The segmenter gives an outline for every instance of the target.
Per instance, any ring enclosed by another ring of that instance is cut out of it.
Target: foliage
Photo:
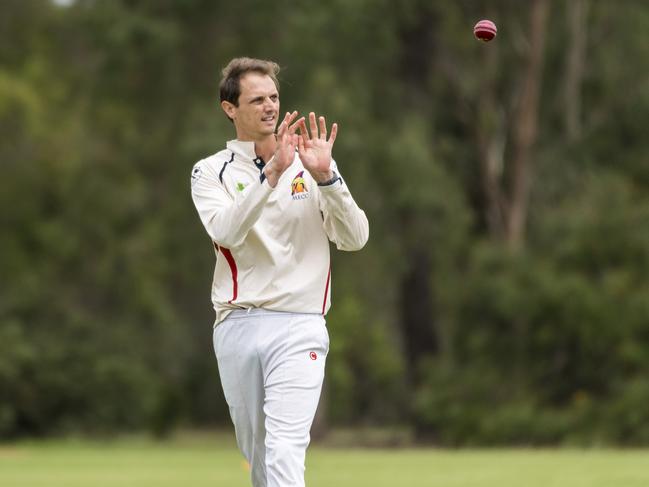
[[[369,0],[284,2],[181,0],[77,0],[65,8],[47,0],[4,1],[0,21],[0,326],[0,437],[148,429],[162,436],[180,425],[227,424],[228,416],[211,347],[212,312],[209,295],[213,253],[189,197],[189,171],[195,161],[217,151],[234,133],[217,104],[218,69],[237,54],[271,58],[282,64],[282,107],[321,112],[341,126],[334,154],[346,182],[370,219],[370,241],[362,253],[333,253],[333,309],[328,317],[331,345],[325,391],[330,424],[403,423],[442,444],[649,444],[649,351],[649,179],[645,128],[649,123],[646,35],[649,12],[646,2],[627,0],[625,8],[600,0],[587,0],[585,68],[579,83],[580,136],[568,137],[564,125],[567,46],[572,40],[566,2],[553,1],[548,27],[536,143],[533,152],[525,245],[515,253],[489,227],[483,167],[485,139],[505,163],[511,159],[512,139],[528,48],[529,8],[512,0],[442,2]],[[410,352],[413,335],[403,309],[412,273],[424,279],[429,320],[421,322],[436,346]],[[472,24],[486,16],[499,24],[499,36],[488,45],[471,38]],[[508,191],[516,184],[502,167],[500,184]]]

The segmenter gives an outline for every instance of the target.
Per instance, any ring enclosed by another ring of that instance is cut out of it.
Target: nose
[[[267,110],[271,110],[275,108],[276,102],[269,97],[266,97],[264,103],[264,109]]]

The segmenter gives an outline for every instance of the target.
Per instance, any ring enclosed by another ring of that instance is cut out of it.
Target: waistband
[[[318,313],[304,313],[281,311],[269,310],[261,308],[248,308],[246,309],[238,309],[231,311],[223,321],[234,319],[244,319],[253,316],[257,317],[260,316],[274,316],[278,317],[301,316],[323,316]]]

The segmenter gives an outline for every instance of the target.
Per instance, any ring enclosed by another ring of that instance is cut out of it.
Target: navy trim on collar
[[[257,156],[253,161],[253,162],[260,172],[260,183],[264,183],[263,182],[266,178],[266,176],[263,170],[266,164],[266,163],[261,156]]]

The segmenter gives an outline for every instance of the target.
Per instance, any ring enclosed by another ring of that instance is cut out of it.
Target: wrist
[[[264,178],[273,189],[276,186],[279,179],[279,174],[274,169],[274,165],[271,161],[265,165],[262,171],[262,183]]]
[[[342,185],[342,181],[340,177],[336,171],[331,170],[329,179],[322,181],[317,181],[318,186],[322,187],[323,186],[330,186],[340,181]]]
[[[336,173],[331,169],[324,171],[315,171],[311,172],[312,178],[316,181],[318,185],[326,183],[332,179]]]

